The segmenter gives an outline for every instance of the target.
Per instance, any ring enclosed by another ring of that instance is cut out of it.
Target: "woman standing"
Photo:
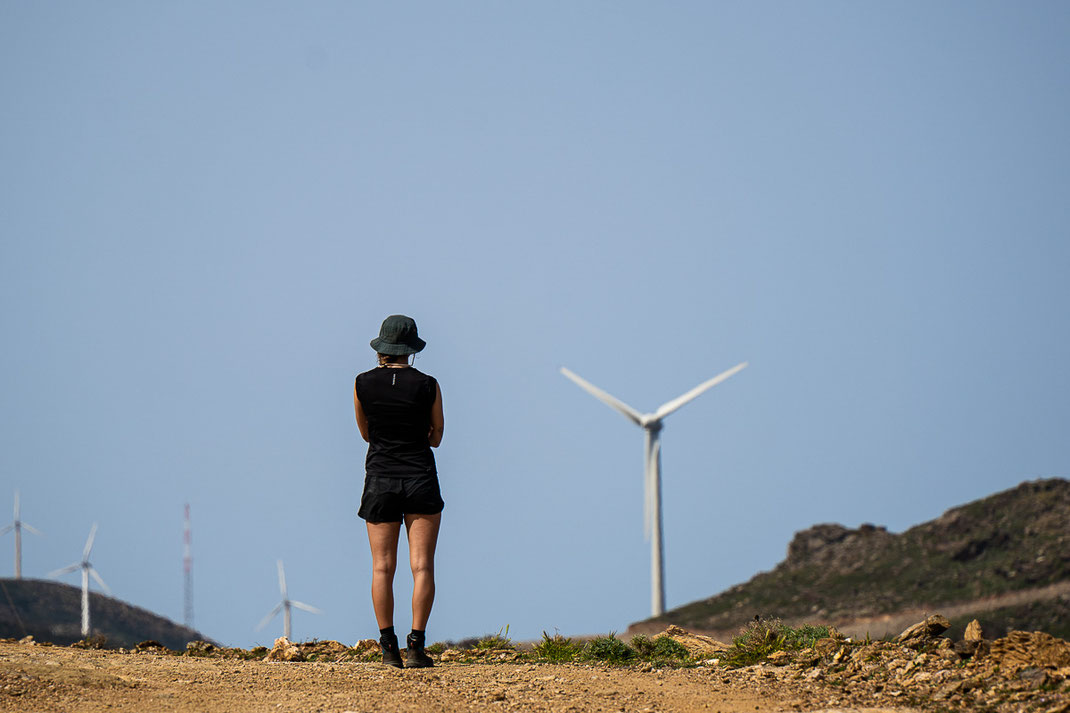
[[[369,443],[366,461],[366,476],[359,514],[366,522],[373,563],[372,600],[380,632],[384,663],[397,667],[426,668],[434,664],[425,651],[425,632],[435,593],[434,557],[443,505],[432,448],[440,445],[444,427],[441,391],[436,380],[411,366],[408,357],[424,349],[425,342],[419,338],[414,320],[401,314],[385,318],[378,338],[371,340],[371,346],[378,354],[378,366],[356,377],[354,395],[356,420],[363,439]],[[392,584],[396,567],[397,547],[402,521],[406,527],[414,586],[412,602],[412,630],[407,639],[407,658],[403,665],[393,622],[394,601]]]

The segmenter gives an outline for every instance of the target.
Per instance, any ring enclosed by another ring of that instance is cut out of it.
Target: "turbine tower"
[[[282,600],[260,623],[256,628],[257,632],[262,629],[282,610],[284,614],[284,637],[291,641],[291,606],[316,614],[322,614],[321,610],[307,604],[289,599],[288,597],[283,564],[281,560],[277,560],[279,583]]]
[[[642,414],[635,409],[583,379],[566,368],[561,367],[561,373],[592,395],[644,429],[645,435],[644,468],[645,504],[645,530],[652,547],[651,577],[652,581],[652,616],[660,616],[664,611],[664,579],[660,457],[660,434],[663,419],[707,390],[727,379],[747,366],[747,362],[743,362],[699,385],[682,395],[664,404],[652,413]]]
[[[90,574],[104,590],[110,594],[110,590],[98,573],[92,566],[89,559],[98,526],[95,522],[92,527],[84,549],[81,561],[50,573],[48,577],[57,577],[81,569],[82,589],[82,609],[81,632],[83,637],[88,637],[90,628],[89,615],[89,580]]]
[[[192,570],[190,507],[187,502],[184,512],[183,562],[184,576],[184,625],[188,628],[193,629],[193,603]]]
[[[16,489],[14,503],[14,519],[12,524],[6,526],[0,531],[0,535],[4,535],[13,530],[15,534],[15,579],[21,579],[21,532],[23,528],[34,534],[41,535],[41,533],[29,524],[21,521],[20,516],[20,495]]]

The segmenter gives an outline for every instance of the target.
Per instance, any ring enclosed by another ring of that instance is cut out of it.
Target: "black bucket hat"
[[[426,342],[419,338],[415,321],[410,317],[402,315],[391,315],[384,320],[382,324],[379,337],[371,340],[370,345],[377,353],[395,356],[405,356],[419,352],[426,346]]]

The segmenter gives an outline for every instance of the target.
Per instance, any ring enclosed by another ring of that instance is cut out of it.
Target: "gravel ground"
[[[0,644],[0,711],[37,712],[158,711],[228,713],[343,712],[448,711],[545,711],[554,713],[608,711],[694,711],[732,713],[763,711],[906,711],[910,709],[845,707],[836,689],[819,684],[784,680],[781,670],[766,666],[731,672],[718,667],[652,670],[573,664],[493,663],[489,664],[447,663],[423,670],[397,670],[374,663],[274,662],[199,658],[148,653],[128,653],[21,644]]]

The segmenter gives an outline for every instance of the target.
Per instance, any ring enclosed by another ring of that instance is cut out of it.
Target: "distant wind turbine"
[[[21,521],[20,516],[20,495],[16,489],[14,503],[14,519],[13,523],[4,527],[0,532],[0,536],[4,535],[13,530],[15,534],[15,579],[21,579],[21,532],[23,528],[36,535],[41,535],[41,533],[29,524]]]
[[[284,635],[287,639],[291,639],[291,606],[320,615],[322,611],[310,605],[289,599],[288,597],[283,564],[282,560],[277,560],[279,583],[282,600],[260,623],[256,628],[257,632],[262,629],[282,610],[284,614]]]
[[[89,580],[90,574],[104,590],[110,594],[110,590],[98,573],[92,566],[88,559],[90,555],[98,527],[97,523],[94,523],[88,536],[81,561],[50,573],[48,577],[57,577],[81,569],[82,589],[82,609],[81,632],[83,637],[88,637],[90,628],[89,615]]]
[[[660,432],[664,418],[709,389],[732,376],[747,366],[747,362],[743,362],[699,385],[682,395],[662,405],[654,413],[642,414],[635,409],[583,379],[563,366],[560,372],[589,393],[645,430],[645,452],[644,456],[645,486],[645,526],[647,538],[652,541],[652,561],[651,566],[652,588],[652,617],[664,613],[664,579],[660,457]]]

